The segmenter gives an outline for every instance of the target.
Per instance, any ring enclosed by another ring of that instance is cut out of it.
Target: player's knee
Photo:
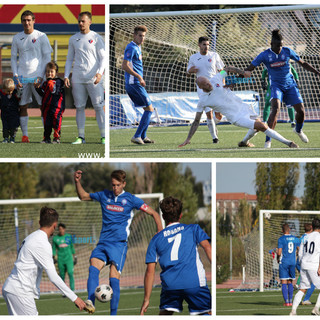
[[[150,105],[145,108],[144,109],[144,110],[153,112],[154,110],[153,106],[151,105]]]
[[[85,110],[85,105],[81,106],[76,106],[76,111],[78,112],[79,111],[80,112]]]

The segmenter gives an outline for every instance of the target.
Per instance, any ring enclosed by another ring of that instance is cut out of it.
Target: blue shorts
[[[299,90],[295,84],[291,87],[285,90],[276,86],[277,85],[271,85],[270,90],[271,88],[271,99],[279,99],[281,103],[282,102],[283,102],[288,106],[293,106],[299,103],[303,103],[303,100],[300,94]]]
[[[279,264],[279,276],[280,280],[286,280],[290,279],[294,280],[295,278],[295,265],[293,265]]]
[[[182,312],[183,308],[183,299],[187,302],[190,314],[195,315],[205,313],[211,311],[211,293],[207,285],[204,287],[199,287],[186,289],[174,290],[169,290],[162,288],[160,299],[160,310],[164,310],[178,312]]]
[[[135,107],[147,107],[152,104],[147,92],[146,89],[139,84],[126,84],[125,87],[127,93],[134,104]]]
[[[99,243],[96,247],[92,252],[90,258],[95,258],[99,259],[103,261],[108,265],[108,264],[112,264],[116,266],[118,272],[121,273],[124,266],[125,261],[127,252],[127,243],[128,242],[125,241],[121,242],[117,242]]]

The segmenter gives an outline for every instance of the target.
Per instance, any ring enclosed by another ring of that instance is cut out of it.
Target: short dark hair
[[[209,38],[206,36],[201,36],[200,38],[199,36],[198,42],[199,44],[204,41],[209,41]]]
[[[24,11],[21,15],[21,22],[24,16],[31,16],[33,21],[34,19],[35,21],[35,16],[32,11],[28,10]]]
[[[181,201],[177,199],[170,196],[163,199],[160,203],[160,210],[161,208],[163,218],[167,224],[179,221],[179,220],[182,210],[183,205]]]
[[[56,73],[58,73],[58,68],[59,68],[56,62],[55,61],[51,61],[47,63],[46,68],[47,70],[47,68],[51,69],[55,69]]]
[[[111,173],[111,179],[114,179],[118,181],[123,183],[124,182],[126,181],[126,172],[122,170],[116,170]]]
[[[272,40],[281,41],[283,40],[283,37],[279,29],[274,29],[272,32]]]
[[[144,32],[148,32],[148,30],[146,26],[144,25],[139,25],[135,27],[134,30],[134,34],[136,34],[140,31]]]
[[[313,230],[320,229],[320,220],[317,218],[315,218],[312,222],[312,226]]]
[[[92,16],[91,12],[87,11],[83,11],[85,12],[80,12],[78,16],[78,21],[79,19],[79,18],[83,16],[84,15],[86,15],[92,22]]]
[[[306,223],[305,222],[304,227],[305,232],[309,232],[312,231],[312,223]]]
[[[284,223],[282,226],[282,230],[285,234],[285,232],[290,232],[290,228],[288,224],[289,223]]]
[[[66,225],[63,223],[59,223],[58,226],[58,228],[61,227],[65,229],[66,229]]]
[[[45,206],[46,207],[42,207],[40,211],[40,227],[51,227],[53,223],[58,221],[59,215],[55,209],[51,208],[49,208]]]

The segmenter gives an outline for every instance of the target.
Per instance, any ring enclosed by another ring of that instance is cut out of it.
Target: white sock
[[[212,119],[208,119],[207,117],[207,125],[209,129],[209,131],[212,137],[212,139],[216,139],[218,138],[216,134],[215,125],[213,120]]]
[[[22,135],[24,136],[28,136],[28,124],[29,116],[21,116],[20,119],[20,126],[22,131]]]
[[[76,109],[76,119],[78,130],[78,137],[86,138],[85,137],[85,107],[81,107]]]
[[[98,125],[100,131],[101,137],[105,137],[105,114],[103,108],[96,108],[95,110],[96,114],[96,118]]]
[[[291,142],[292,141],[290,141],[286,139],[281,135],[277,132],[270,128],[268,128],[264,133],[271,138],[275,139],[289,146]]]
[[[320,305],[320,293],[319,293],[316,303],[315,307],[319,309]]]
[[[246,135],[242,140],[242,141],[246,143],[253,137],[258,133],[257,131],[253,129],[249,129]]]
[[[304,292],[300,290],[296,293],[296,294],[293,301],[292,310],[297,310],[298,307],[304,295]]]

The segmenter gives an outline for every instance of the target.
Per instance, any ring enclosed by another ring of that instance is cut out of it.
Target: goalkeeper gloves
[[[77,256],[74,256],[73,260],[73,264],[76,265],[77,263]]]

